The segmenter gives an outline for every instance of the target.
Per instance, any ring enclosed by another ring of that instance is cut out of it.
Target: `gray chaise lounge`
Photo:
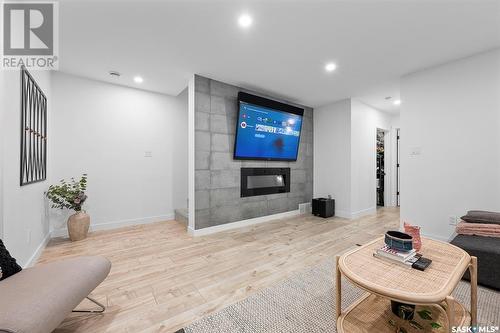
[[[500,290],[500,238],[471,235],[457,235],[452,241],[451,243],[461,248],[470,254],[470,255],[478,257],[478,283],[484,286]],[[465,279],[469,280],[468,270],[464,276]]]
[[[0,282],[0,333],[50,333],[74,310],[76,306],[90,294],[108,275],[111,267],[109,260],[103,257],[89,256],[68,259],[28,268]],[[101,312],[105,309],[100,304],[96,303],[103,308],[93,312]]]

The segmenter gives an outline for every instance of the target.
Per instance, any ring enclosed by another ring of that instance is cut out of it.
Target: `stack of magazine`
[[[411,268],[413,264],[419,260],[423,256],[417,253],[415,249],[408,251],[399,251],[391,248],[385,244],[382,248],[376,250],[373,254],[376,257],[390,262],[399,264],[406,267]]]

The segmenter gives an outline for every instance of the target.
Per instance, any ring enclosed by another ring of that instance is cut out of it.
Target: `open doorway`
[[[400,205],[400,130],[399,127],[396,131],[396,182],[396,206],[399,207]]]
[[[377,128],[376,139],[376,204],[378,207],[382,207],[386,205],[386,165],[385,161],[386,153],[386,131],[381,129]]]

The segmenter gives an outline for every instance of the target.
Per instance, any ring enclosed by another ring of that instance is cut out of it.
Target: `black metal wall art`
[[[20,184],[21,186],[42,181],[46,179],[47,169],[47,98],[28,71],[23,67],[21,71],[21,137]]]

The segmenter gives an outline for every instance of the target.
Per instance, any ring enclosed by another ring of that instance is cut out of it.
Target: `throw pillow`
[[[2,240],[0,240],[0,281],[5,279],[17,273],[23,269],[19,266],[14,258],[12,258],[10,254],[3,244]]]
[[[500,213],[494,212],[485,211],[471,210],[473,211],[468,211],[466,215],[461,217],[461,219],[469,223],[495,224],[500,224]]]

